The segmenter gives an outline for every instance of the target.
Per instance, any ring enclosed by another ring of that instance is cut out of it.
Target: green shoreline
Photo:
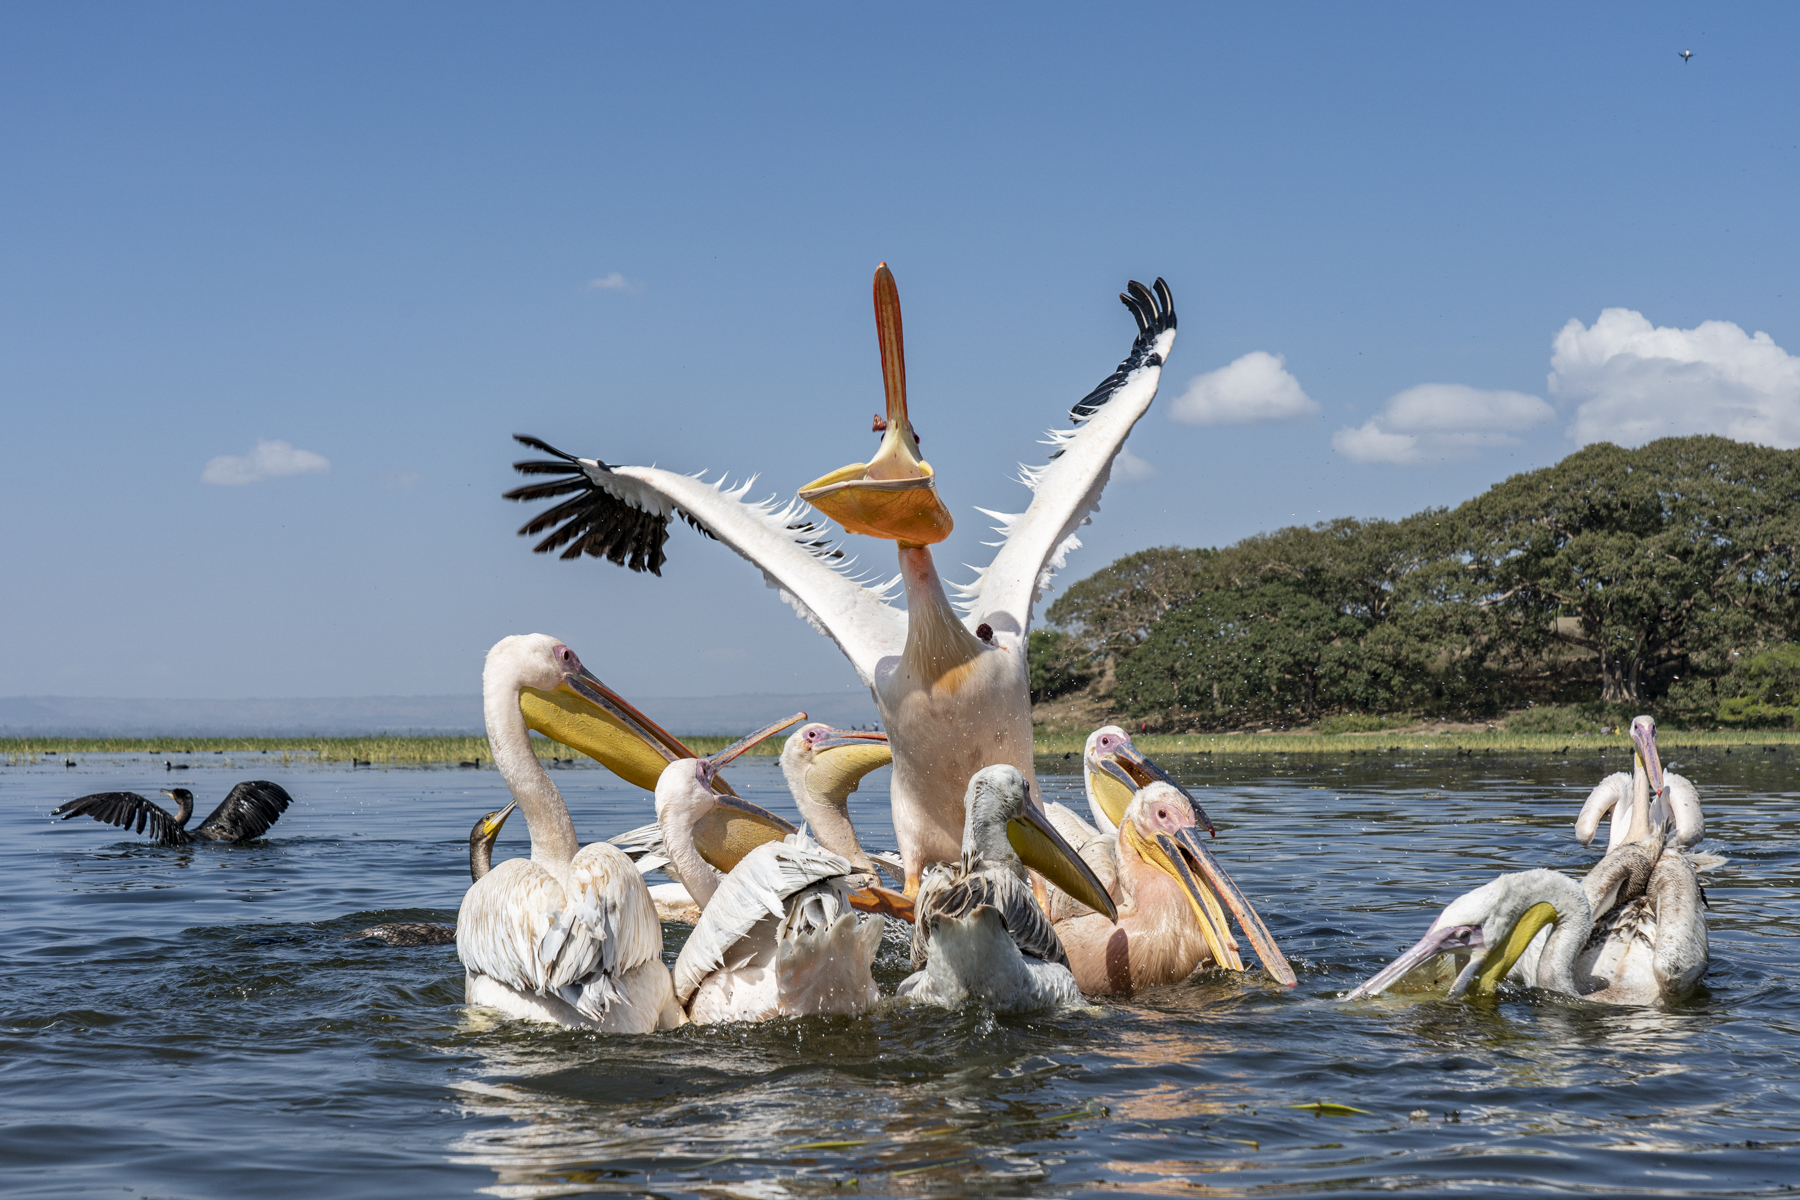
[[[252,753],[309,757],[316,761],[415,764],[491,763],[486,737],[275,738],[0,738],[0,760],[15,766],[46,755],[111,753],[160,754],[171,757]],[[1503,731],[1451,730],[1438,732],[1311,733],[1142,735],[1133,740],[1148,754],[1312,755],[1343,756],[1388,752],[1521,753],[1554,754],[1581,750],[1628,749],[1631,743],[1624,734],[1514,734]],[[1800,731],[1690,731],[1658,730],[1658,743],[1664,748],[1800,746]],[[1033,747],[1040,756],[1080,752],[1085,736],[1046,734],[1038,736]],[[727,737],[696,736],[682,739],[694,751],[709,754],[731,743]],[[540,758],[568,757],[576,753],[548,740],[534,737]],[[783,742],[774,738],[753,750],[752,754],[777,755]]]

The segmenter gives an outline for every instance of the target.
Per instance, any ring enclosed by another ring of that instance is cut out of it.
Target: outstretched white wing
[[[1075,533],[1097,507],[1113,463],[1135,423],[1147,411],[1157,392],[1162,368],[1176,335],[1176,319],[1168,286],[1159,277],[1152,290],[1133,280],[1122,298],[1140,327],[1130,352],[1115,372],[1070,410],[1075,429],[1051,432],[1050,444],[1056,447],[1049,463],[1037,469],[1021,465],[1021,480],[1035,495],[1024,514],[1009,514],[978,509],[1000,523],[996,528],[1004,539],[996,556],[973,585],[956,587],[969,618],[989,625],[997,635],[1025,638],[1035,603],[1068,554],[1081,544]]]
[[[818,881],[852,873],[854,868],[843,858],[822,849],[802,832],[778,842],[765,843],[750,851],[720,884],[682,950],[673,971],[676,997],[685,1008],[704,979],[727,966],[733,949],[764,919],[780,920],[785,914],[789,897]]]
[[[875,665],[882,657],[900,653],[905,637],[906,615],[887,601],[900,580],[875,583],[846,574],[848,564],[826,538],[830,526],[801,501],[749,503],[744,498],[754,478],[735,488],[652,467],[620,466],[569,455],[536,438],[515,434],[518,441],[556,456],[557,461],[533,460],[514,464],[522,473],[558,477],[509,491],[505,498],[524,501],[570,496],[532,519],[518,532],[528,536],[550,531],[533,549],[541,553],[561,548],[565,560],[588,554],[636,570],[660,574],[671,516],[678,515],[701,532],[729,546],[761,570],[766,582],[817,630],[836,641],[867,685],[872,685]]]

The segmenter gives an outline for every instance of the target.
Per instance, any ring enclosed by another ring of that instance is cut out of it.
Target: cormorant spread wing
[[[148,832],[153,841],[160,845],[177,846],[192,841],[192,835],[183,829],[175,816],[144,796],[129,792],[110,792],[87,795],[70,801],[52,810],[51,816],[60,816],[65,820],[82,815],[140,834]]]
[[[223,842],[243,842],[259,837],[267,831],[290,805],[291,797],[282,787],[270,781],[247,781],[237,784],[227,797],[197,829],[196,836]]]

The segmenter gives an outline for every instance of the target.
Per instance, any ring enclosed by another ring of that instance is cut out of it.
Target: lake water
[[[166,775],[159,759],[89,755],[0,768],[0,1190],[8,1197],[339,1197],[625,1195],[1329,1195],[1393,1190],[1711,1195],[1785,1194],[1800,1186],[1800,1006],[1794,994],[1800,915],[1794,754],[1755,751],[1669,755],[1702,788],[1711,850],[1729,861],[1706,875],[1713,963],[1700,995],[1672,1010],[1626,1010],[1519,992],[1482,1005],[1401,997],[1345,1006],[1334,999],[1413,942],[1447,900],[1503,870],[1549,865],[1576,874],[1597,857],[1568,833],[1581,797],[1622,755],[1568,759],[1378,755],[1343,761],[1188,757],[1164,762],[1201,797],[1221,831],[1215,846],[1291,958],[1300,986],[1217,973],[1090,1011],[1022,1019],[891,1007],[861,1020],[806,1019],[609,1038],[513,1023],[465,1007],[454,948],[390,949],[342,938],[365,924],[396,920],[452,921],[465,886],[467,828],[506,797],[493,770],[324,768],[260,755],[190,756],[195,769]],[[276,779],[297,801],[263,842],[163,850],[87,820],[51,824],[48,809],[88,791],[191,786],[203,816],[237,779]],[[650,820],[650,798],[590,765],[556,772],[584,840]],[[774,760],[747,759],[728,773],[746,796],[791,812]],[[855,797],[866,845],[891,846],[884,770]],[[1073,759],[1039,761],[1048,794],[1078,796]],[[877,972],[887,992],[906,972],[903,943],[891,936]],[[526,852],[524,821],[512,821],[496,858]],[[1315,1115],[1295,1104],[1351,1104],[1368,1115]],[[670,962],[686,930],[666,933]]]

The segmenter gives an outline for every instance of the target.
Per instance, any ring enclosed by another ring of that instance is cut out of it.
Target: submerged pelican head
[[[919,439],[910,424],[907,406],[902,323],[896,284],[885,262],[878,266],[874,280],[874,303],[886,398],[887,415],[884,436],[876,455],[867,463],[851,463],[800,488],[799,497],[851,532],[895,540],[905,545],[924,546],[943,541],[953,531],[953,518],[938,496],[932,467],[919,456]]]
[[[1407,975],[1445,954],[1469,956],[1451,984],[1448,994],[1451,999],[1470,991],[1478,995],[1492,993],[1541,930],[1576,913],[1587,916],[1587,901],[1577,883],[1554,871],[1539,869],[1505,874],[1456,898],[1442,910],[1425,935],[1415,945],[1345,996],[1345,1000],[1377,996]]]

